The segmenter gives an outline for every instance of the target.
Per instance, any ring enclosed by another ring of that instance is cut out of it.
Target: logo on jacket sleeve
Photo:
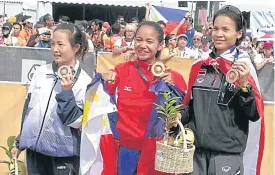
[[[202,83],[204,80],[205,76],[207,72],[207,70],[205,69],[200,69],[197,76],[197,81],[198,83]]]
[[[124,89],[122,90],[130,92],[132,91],[132,87],[128,86],[124,86]]]
[[[227,172],[228,172],[232,169],[231,168],[230,166],[224,166],[223,168],[222,166],[222,171]]]

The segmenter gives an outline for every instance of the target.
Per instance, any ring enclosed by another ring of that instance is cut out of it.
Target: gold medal
[[[155,62],[157,63],[153,64],[151,71],[155,77],[159,77],[163,75],[165,70],[165,65],[161,62]]]
[[[226,75],[226,78],[227,82],[231,84],[236,82],[239,78],[239,74],[237,70],[233,69],[230,69]]]

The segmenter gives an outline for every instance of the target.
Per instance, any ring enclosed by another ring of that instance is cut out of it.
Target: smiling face
[[[193,43],[194,47],[198,48],[201,44],[201,37],[197,35],[194,35],[192,41],[193,39]]]
[[[173,48],[175,48],[177,45],[177,38],[175,36],[169,40],[169,45]]]
[[[180,49],[181,49],[185,48],[188,43],[187,39],[183,37],[182,37],[178,39],[178,43],[177,44]]]
[[[61,66],[64,65],[74,65],[74,64],[76,60],[76,54],[80,47],[79,44],[76,44],[73,48],[70,41],[71,35],[70,37],[70,32],[66,30],[59,30],[54,32],[51,45],[52,54],[54,55],[55,61],[55,62]]]
[[[220,15],[221,16],[217,16],[214,22],[214,28],[213,26],[212,36],[215,47],[217,52],[222,53],[229,49],[236,44],[236,40],[241,38],[242,36],[242,32],[236,30],[236,22],[229,17],[228,16]]]
[[[154,27],[148,26],[149,25],[144,25],[139,28],[136,34],[135,43],[135,52],[139,60],[145,61],[149,63],[156,59],[155,58],[156,53],[162,49],[163,47],[163,42],[160,42],[159,39],[159,34]]]
[[[126,29],[125,34],[125,38],[129,40],[132,40],[134,37],[135,33],[135,29]]]

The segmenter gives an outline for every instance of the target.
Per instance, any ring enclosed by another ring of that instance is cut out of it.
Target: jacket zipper
[[[211,84],[210,95],[209,101],[208,104],[208,108],[207,117],[209,117],[210,107],[212,99],[212,96],[213,86],[216,79],[216,77],[218,73],[218,72],[215,71],[214,79],[213,80]],[[204,131],[205,133],[204,129],[205,131],[205,127],[204,125],[201,139],[201,143],[203,146]]]
[[[58,79],[56,79],[54,84],[51,90],[49,98],[47,104],[45,112],[43,118],[41,127],[39,133],[36,143],[35,148],[35,152],[37,149],[37,147],[39,140],[40,139],[43,128],[43,127],[45,120],[47,112],[49,105],[51,99],[52,93],[56,84],[57,84]]]

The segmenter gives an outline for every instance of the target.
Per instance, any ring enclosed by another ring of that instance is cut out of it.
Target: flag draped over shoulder
[[[87,88],[83,119],[82,130],[81,142],[80,157],[80,167],[81,175],[99,175],[104,174],[103,169],[106,164],[111,163],[115,166],[115,160],[113,160],[116,152],[115,147],[104,147],[104,145],[114,145],[114,136],[119,137],[115,127],[117,120],[117,111],[116,106],[112,97],[108,93],[100,74],[96,74],[91,84]],[[104,156],[104,162],[102,161]],[[108,173],[104,173],[107,175]]]
[[[260,175],[261,170],[261,166],[264,148],[265,135],[264,118],[264,105],[263,100],[261,96],[259,83],[255,69],[251,63],[251,70],[249,80],[255,95],[256,106],[260,117],[259,121],[253,122],[249,121],[249,131],[247,143],[243,158],[244,168],[244,175]],[[190,72],[188,86],[189,88],[183,103],[187,105],[192,96],[191,88],[197,77],[201,67],[203,63],[209,65],[214,62],[218,62],[218,68],[226,75],[230,68],[235,58],[234,55],[236,55],[237,49],[231,49],[226,53],[222,54],[221,57],[214,59],[210,57],[205,60],[198,60],[193,64]],[[243,56],[239,55],[238,59],[244,61],[251,62],[248,55],[244,54]]]

